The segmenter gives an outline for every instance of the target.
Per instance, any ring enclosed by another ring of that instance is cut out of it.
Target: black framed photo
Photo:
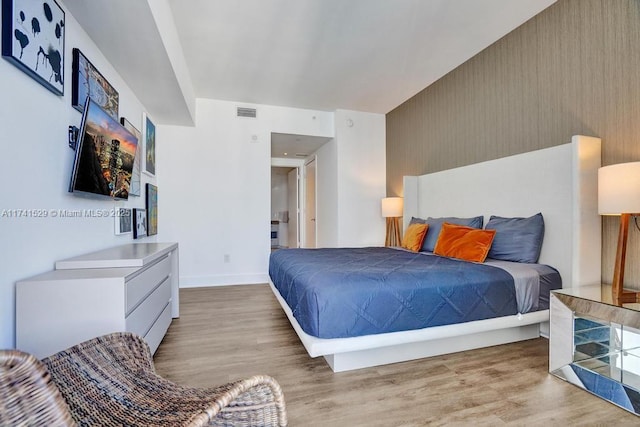
[[[133,238],[138,239],[143,237],[147,235],[147,226],[146,209],[134,208],[133,211]]]
[[[62,96],[64,91],[65,13],[55,0],[2,0],[2,56],[11,62],[46,88],[56,94]]]
[[[157,186],[147,183],[146,186],[146,200],[147,222],[147,235],[149,236],[157,234],[158,230],[158,195]]]
[[[120,122],[124,128],[133,134],[137,138],[138,142],[134,159],[131,180],[129,188],[129,196],[140,196],[141,186],[141,159],[143,151],[143,144],[141,132],[130,122],[125,117],[121,117]]]
[[[72,106],[80,112],[84,110],[85,102],[88,96],[112,117],[117,121],[118,120],[119,100],[119,94],[115,89],[82,53],[79,49],[74,48],[73,53],[72,76]]]

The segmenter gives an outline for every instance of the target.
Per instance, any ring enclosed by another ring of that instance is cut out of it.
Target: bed
[[[522,296],[532,292],[520,288],[515,278],[522,275],[517,265],[511,267],[490,261],[481,265],[437,256],[427,253],[414,253],[388,248],[314,249],[275,251],[270,262],[270,286],[311,358],[323,356],[335,372],[350,370],[545,336],[548,331],[548,290],[559,286],[570,287],[600,282],[600,219],[597,213],[597,170],[600,165],[600,139],[574,135],[571,143],[496,160],[421,176],[404,178],[404,223],[407,227],[412,218],[485,215],[485,223],[491,214],[508,217],[529,216],[536,212],[543,212],[545,232],[539,263],[553,268],[537,267],[541,272],[538,281],[542,297],[529,298],[528,309],[521,305]],[[401,276],[421,277],[436,274],[436,291],[423,291],[414,283],[406,289],[392,280]],[[304,296],[291,285],[293,277],[301,278],[304,274],[315,280],[315,291]],[[372,288],[370,295],[358,293],[354,300],[347,298],[357,286]],[[364,285],[353,285],[350,280],[356,272],[365,273]],[[353,312],[354,316],[345,321],[338,321],[338,312]],[[434,273],[434,264],[450,273]],[[473,274],[460,270],[471,263]],[[478,296],[472,302],[462,303],[472,294]],[[370,264],[362,265],[355,258],[369,260]],[[313,265],[326,257],[329,264]],[[322,319],[318,319],[317,312],[329,313]],[[371,318],[371,312],[381,313],[379,318]],[[469,311],[460,307],[474,307]],[[386,292],[387,299],[379,297]]]

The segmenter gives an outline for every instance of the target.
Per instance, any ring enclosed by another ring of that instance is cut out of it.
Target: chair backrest
[[[59,426],[76,426],[68,407],[43,363],[31,355],[17,350],[1,350],[0,355],[0,425],[36,425]]]

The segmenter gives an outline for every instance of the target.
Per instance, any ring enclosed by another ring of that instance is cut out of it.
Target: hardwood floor
[[[174,320],[155,356],[156,368],[161,375],[181,384],[206,387],[261,373],[270,375],[277,379],[284,390],[290,426],[392,426],[449,425],[639,425],[639,418],[554,377],[547,373],[548,340],[542,338],[517,343],[390,365],[334,374],[322,358],[310,359],[267,284],[223,287],[184,289],[180,291],[181,317]]]

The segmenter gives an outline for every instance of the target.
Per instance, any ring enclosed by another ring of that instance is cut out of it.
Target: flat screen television
[[[137,138],[109,115],[95,102],[87,98],[78,135],[75,159],[68,192],[79,193],[114,199],[124,199],[128,198],[136,149],[138,142]]]

